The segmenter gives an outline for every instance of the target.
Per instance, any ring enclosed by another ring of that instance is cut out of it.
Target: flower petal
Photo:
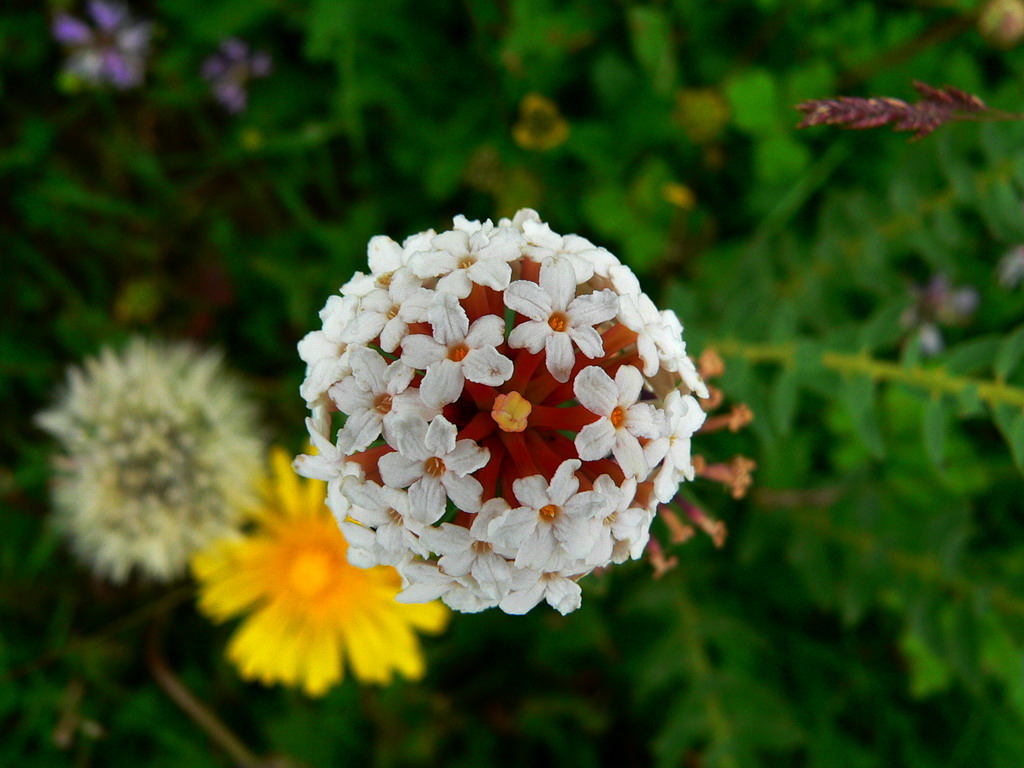
[[[617,404],[619,394],[619,390],[615,383],[602,368],[595,366],[590,366],[580,371],[573,384],[573,390],[577,400],[588,410],[601,416],[609,417]]]

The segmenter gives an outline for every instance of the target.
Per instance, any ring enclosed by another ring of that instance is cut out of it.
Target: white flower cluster
[[[188,344],[163,344],[136,338],[119,354],[108,348],[69,373],[67,388],[55,406],[37,416],[37,423],[61,442],[65,454],[58,459],[55,486],[55,519],[74,551],[99,576],[121,583],[134,571],[148,580],[167,581],[183,574],[191,554],[212,541],[237,532],[244,509],[253,503],[254,480],[261,469],[263,446],[255,433],[255,411],[243,394],[239,383],[226,371],[218,354],[200,352]]]
[[[707,390],[686,352],[680,323],[672,311],[659,311],[641,290],[637,277],[612,254],[577,235],[559,236],[530,209],[496,224],[455,217],[453,231],[418,233],[400,244],[379,235],[368,244],[369,274],[358,273],[321,310],[322,329],[308,334],[298,346],[308,370],[301,391],[313,413],[307,424],[316,453],[296,459],[298,473],[328,482],[328,501],[349,541],[349,559],[358,566],[393,565],[402,573],[405,587],[398,599],[415,603],[440,598],[457,610],[476,611],[495,606],[509,613],[524,613],[543,600],[565,614],[581,605],[579,578],[596,568],[642,556],[657,505],[671,500],[683,479],[693,479],[689,440],[706,418],[694,396],[707,397]]]

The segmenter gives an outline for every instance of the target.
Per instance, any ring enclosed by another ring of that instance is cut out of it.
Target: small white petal
[[[533,320],[547,322],[553,312],[551,298],[548,293],[535,283],[528,281],[521,280],[512,282],[504,292],[504,302],[507,307],[520,314]]]
[[[514,371],[514,367],[511,360],[498,352],[495,348],[491,346],[472,350],[465,357],[462,364],[465,377],[474,382],[491,386],[499,386],[510,379]],[[446,402],[454,402],[453,399]]]
[[[604,458],[615,445],[616,437],[616,430],[608,419],[601,419],[582,428],[575,438],[575,447],[580,458],[586,461],[596,460]]]
[[[596,366],[590,366],[580,371],[574,382],[573,389],[577,400],[588,410],[601,416],[610,416],[618,402],[619,390],[615,383],[604,370]]]
[[[535,354],[545,347],[546,342],[554,333],[546,321],[542,322],[530,320],[522,323],[511,330],[508,341],[510,348],[525,348],[530,352]]]
[[[574,324],[592,326],[613,319],[619,311],[619,298],[613,291],[606,289],[575,298],[568,306],[567,310]]]
[[[444,359],[427,367],[426,373],[421,382],[419,393],[422,400],[428,407],[439,408],[447,404],[455,402],[461,396],[465,383],[465,378],[462,365],[450,360]]]
[[[568,381],[576,359],[571,341],[568,335],[562,332],[551,333],[545,344],[545,359],[547,369],[556,380],[563,383]]]

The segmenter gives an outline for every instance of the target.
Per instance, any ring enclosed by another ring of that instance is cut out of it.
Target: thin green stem
[[[865,353],[844,353],[824,351],[817,361],[821,368],[846,376],[867,374],[873,381],[899,383],[925,390],[934,395],[946,394],[957,395],[974,389],[980,399],[991,406],[1008,405],[1024,409],[1024,388],[1010,385],[1004,381],[952,375],[943,367],[904,366],[894,362],[878,360]],[[744,343],[733,339],[708,344],[725,357],[738,357],[753,363],[775,363],[783,365],[793,365],[796,351],[794,344],[763,345]]]

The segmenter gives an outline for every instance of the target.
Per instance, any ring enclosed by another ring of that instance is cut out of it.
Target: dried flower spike
[[[803,128],[819,125],[833,125],[848,129],[867,129],[890,124],[896,132],[913,132],[912,140],[921,139],[945,123],[956,121],[986,119],[1020,119],[1020,116],[989,108],[979,97],[951,86],[936,88],[915,80],[913,85],[922,98],[913,104],[897,99],[885,97],[869,98],[847,97],[806,101],[795,107],[806,116],[796,128]]]
[[[709,394],[686,351],[680,322],[672,312],[658,310],[631,271],[607,251],[576,235],[557,235],[530,209],[497,224],[456,218],[451,232],[422,232],[399,244],[383,236],[369,242],[369,275],[357,274],[322,310],[323,327],[300,342],[300,354],[308,366],[302,392],[314,414],[307,424],[319,454],[296,459],[299,473],[328,481],[328,501],[350,543],[349,560],[358,566],[393,565],[406,580],[400,601],[418,602],[440,598],[457,610],[476,611],[496,606],[509,613],[524,613],[543,600],[565,614],[581,605],[580,578],[596,568],[643,556],[658,505],[674,498],[682,481],[694,478],[689,441],[706,416],[695,398]]]

